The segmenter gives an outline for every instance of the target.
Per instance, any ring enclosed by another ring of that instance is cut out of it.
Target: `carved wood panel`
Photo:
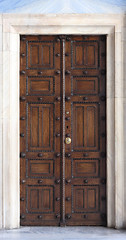
[[[68,36],[64,35],[54,36],[42,36],[21,36],[20,79],[20,156],[21,166],[20,170],[21,174],[21,225],[49,225],[53,226],[78,225],[106,225],[106,36]]]

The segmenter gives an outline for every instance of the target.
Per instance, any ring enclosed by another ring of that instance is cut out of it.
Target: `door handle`
[[[70,137],[66,137],[65,142],[66,144],[70,144],[71,142],[71,138]]]

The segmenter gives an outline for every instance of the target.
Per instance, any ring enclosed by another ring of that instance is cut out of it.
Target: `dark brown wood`
[[[20,49],[21,53],[20,58],[20,132],[21,192],[21,225],[41,225],[62,226],[66,225],[70,226],[81,225],[106,225],[106,36],[46,36],[22,36]]]
[[[24,219],[21,216],[21,225],[59,225],[60,221],[60,212],[61,210],[60,199],[57,203],[56,199],[60,198],[61,181],[60,180],[60,155],[61,145],[60,141],[61,129],[60,121],[55,120],[61,117],[61,104],[60,100],[61,90],[61,75],[54,72],[61,67],[61,63],[60,58],[56,58],[56,54],[61,52],[61,43],[56,41],[56,36],[42,36],[40,41],[39,36],[26,36],[23,42],[21,38],[21,47],[20,51],[26,55],[21,56],[20,71],[26,73],[20,75],[20,96],[24,98],[20,103],[20,112],[21,116],[20,127],[20,131],[25,136],[20,138],[20,142],[21,158],[21,199],[24,198],[24,201],[21,201],[21,215],[25,215]],[[22,183],[22,179],[24,179],[26,183]],[[58,102],[56,99],[58,95]]]

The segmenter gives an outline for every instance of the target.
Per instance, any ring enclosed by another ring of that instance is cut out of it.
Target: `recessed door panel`
[[[30,69],[36,69],[41,68],[45,69],[45,68],[49,69],[54,68],[54,42],[50,40],[51,41],[40,41],[36,39],[37,40],[31,41],[27,41],[26,49],[27,51],[27,68]]]
[[[98,134],[99,130],[99,104],[98,102],[94,103],[96,102],[89,103],[91,102],[82,103],[84,102],[73,102],[73,106],[72,107],[71,112],[73,115],[72,129],[73,135],[73,149],[76,151],[85,151],[83,150],[90,151],[90,148],[92,152],[94,149],[94,151],[98,150],[99,146],[99,138]]]
[[[90,42],[85,40],[74,40],[76,41],[72,41],[72,63],[71,67],[74,68],[98,68],[99,64],[98,60],[99,54],[99,42],[97,40],[91,41],[90,39]]]
[[[28,103],[27,106],[28,111],[27,112],[27,123],[26,123],[28,127],[27,130],[27,140],[26,144],[28,145],[28,151],[54,151],[54,104],[52,103],[45,103],[47,104],[41,103]]]
[[[21,36],[20,54],[21,52],[20,63],[20,177],[20,210],[21,225],[42,226],[63,226],[106,225],[106,36],[59,35],[49,36],[45,35],[33,36]]]

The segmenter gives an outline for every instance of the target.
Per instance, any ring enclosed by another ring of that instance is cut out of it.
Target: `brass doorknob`
[[[66,137],[65,142],[66,144],[70,144],[71,142],[71,138],[70,137]]]

